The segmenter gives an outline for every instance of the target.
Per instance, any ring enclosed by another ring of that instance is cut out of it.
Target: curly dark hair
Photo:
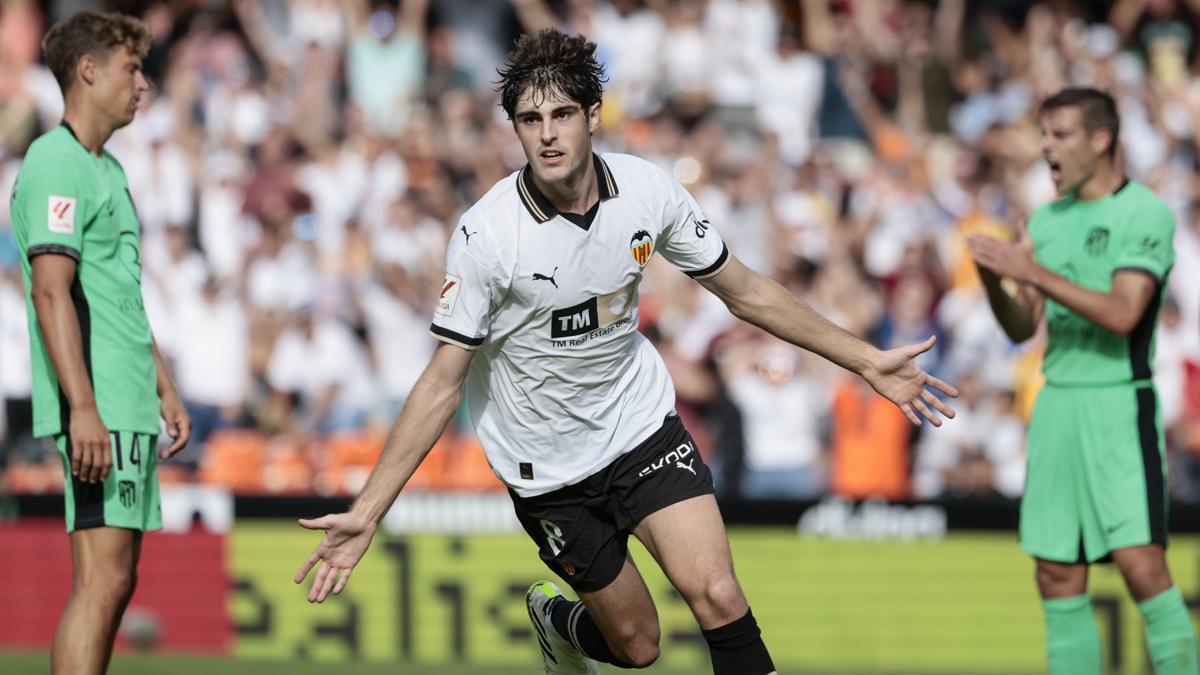
[[[585,112],[602,99],[603,83],[607,81],[603,68],[595,58],[596,44],[581,36],[570,36],[556,29],[551,28],[520,36],[505,65],[497,70],[500,77],[497,89],[501,94],[501,106],[512,120],[518,100],[528,90],[541,94],[557,93],[581,104]]]
[[[72,82],[76,65],[83,56],[89,54],[99,59],[105,58],[111,49],[124,45],[144,59],[151,45],[151,33],[147,25],[139,19],[118,13],[107,13],[85,10],[76,13],[52,26],[41,43],[47,65],[54,75],[64,94]]]

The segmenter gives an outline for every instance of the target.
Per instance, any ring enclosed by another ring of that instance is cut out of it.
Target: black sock
[[[776,670],[765,645],[761,638],[761,632],[750,610],[743,617],[727,625],[712,629],[700,631],[709,645],[714,675],[766,675]]]
[[[622,661],[613,655],[602,633],[581,602],[561,599],[551,608],[551,622],[556,631],[570,642],[584,655],[596,661],[610,664],[620,668],[630,669],[634,667]]]

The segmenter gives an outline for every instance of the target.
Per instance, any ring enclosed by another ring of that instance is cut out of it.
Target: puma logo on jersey
[[[681,460],[691,455],[694,450],[690,443],[683,443],[673,450],[667,453],[662,457],[642,469],[638,475],[639,478],[644,477],[666,466],[673,466],[688,470],[695,474],[695,470],[691,466],[694,461],[694,457],[685,466]]]
[[[557,289],[558,287],[555,278],[558,269],[557,265],[551,275],[547,276],[536,272],[533,273],[532,277],[534,281],[548,281]]]
[[[471,233],[467,232],[465,225],[461,225],[459,229],[464,234],[465,240],[465,244],[469,246],[469,241],[470,237],[478,233],[479,232]]]

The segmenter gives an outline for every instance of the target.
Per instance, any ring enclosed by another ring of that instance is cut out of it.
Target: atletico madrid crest
[[[654,242],[648,231],[640,230],[633,235],[630,245],[631,253],[633,257],[639,265],[644,268],[651,257],[653,252]]]

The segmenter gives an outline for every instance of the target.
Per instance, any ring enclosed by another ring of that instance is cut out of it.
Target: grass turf
[[[535,675],[541,672],[540,663],[522,667],[488,667],[476,665],[431,665],[388,663],[374,663],[250,660],[204,657],[125,655],[115,656],[109,670],[110,675],[159,675],[166,673],[174,675],[318,675],[429,675],[435,672],[439,675]],[[49,657],[46,652],[24,651],[0,651],[0,673],[7,675],[38,675],[49,672]],[[643,672],[659,675],[684,675],[685,671],[653,667]],[[606,674],[624,672],[607,668]]]

